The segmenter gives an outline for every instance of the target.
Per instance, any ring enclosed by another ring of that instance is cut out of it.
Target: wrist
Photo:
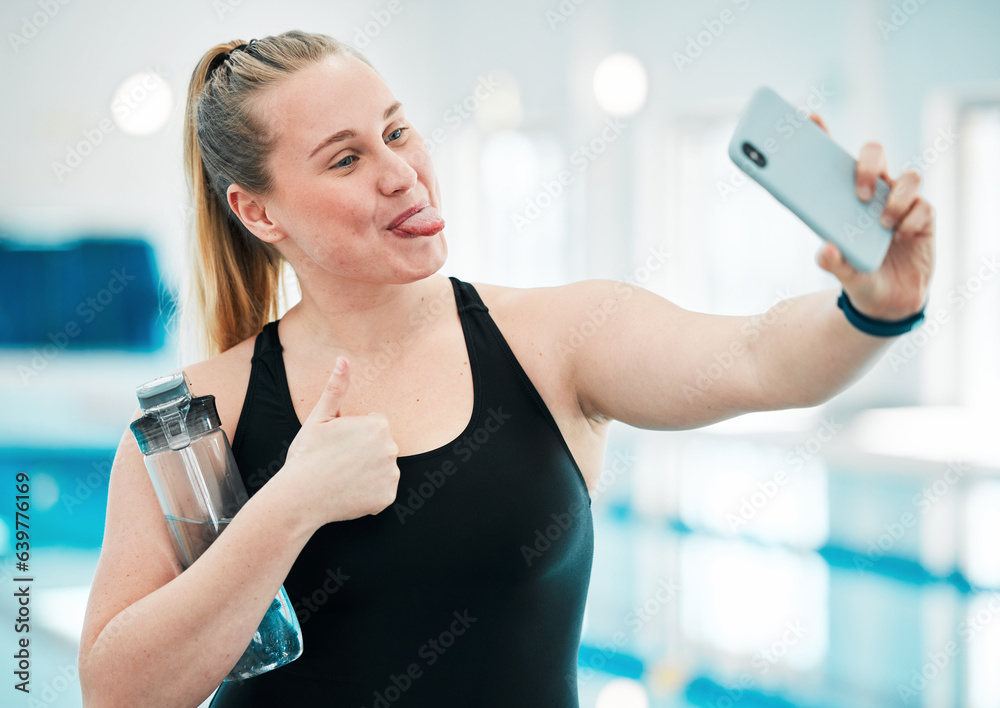
[[[926,304],[917,312],[905,317],[891,320],[874,318],[859,311],[848,298],[846,291],[842,290],[836,305],[842,310],[850,323],[857,329],[869,335],[884,337],[898,336],[910,331],[920,325],[924,318],[924,311]]]
[[[303,504],[309,504],[285,485],[286,477],[282,477],[280,473],[273,476],[248,500],[246,506],[253,504],[257,505],[261,515],[266,516],[273,528],[294,543],[300,543],[304,545],[320,526],[311,522],[314,515],[308,507],[302,508]]]

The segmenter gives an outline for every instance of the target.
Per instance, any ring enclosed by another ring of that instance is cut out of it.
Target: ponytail
[[[252,234],[231,210],[225,193],[233,182],[265,198],[273,188],[272,179],[266,167],[274,139],[267,131],[254,98],[265,89],[298,70],[330,55],[349,54],[371,65],[366,58],[350,46],[326,35],[292,31],[254,41],[250,50],[231,51],[240,41],[218,44],[203,55],[190,79],[184,121],[184,166],[192,201],[193,214],[186,256],[189,266],[181,306],[181,345],[192,339],[191,352],[208,359],[257,334],[265,324],[280,317],[291,268],[275,247]]]

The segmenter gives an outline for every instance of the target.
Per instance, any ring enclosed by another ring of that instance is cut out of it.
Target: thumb
[[[323,422],[340,417],[340,408],[349,385],[350,376],[349,367],[349,361],[343,357],[338,357],[333,372],[329,378],[319,399],[310,413],[306,422]]]
[[[845,261],[839,248],[832,243],[826,243],[817,254],[817,262],[820,267],[838,278],[842,283],[847,284],[856,278],[860,273],[853,267]]]

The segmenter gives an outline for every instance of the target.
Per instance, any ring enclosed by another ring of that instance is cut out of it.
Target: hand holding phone
[[[865,203],[857,197],[855,186],[857,161],[829,137],[826,132],[769,88],[763,87],[756,91],[740,119],[729,145],[729,155],[736,165],[775,197],[823,239],[837,245],[847,262],[860,272],[867,273],[879,269],[892,242],[893,230],[882,226],[879,219],[891,191],[889,184],[878,178],[872,199]]]

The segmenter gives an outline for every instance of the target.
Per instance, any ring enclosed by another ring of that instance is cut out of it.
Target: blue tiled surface
[[[110,349],[141,352],[154,351],[164,344],[165,323],[175,305],[172,296],[161,286],[152,248],[143,238],[101,238],[94,236],[55,247],[28,245],[0,238],[0,347],[48,347],[55,350]]]

